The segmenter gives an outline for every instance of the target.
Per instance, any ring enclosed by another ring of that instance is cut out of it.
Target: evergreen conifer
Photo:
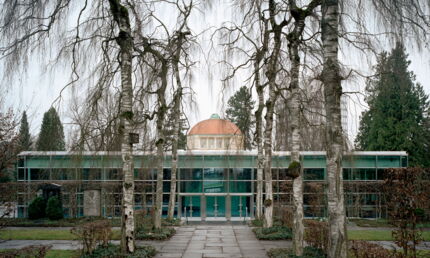
[[[29,132],[29,126],[26,113],[25,110],[22,115],[20,126],[18,142],[20,151],[27,151],[31,150],[31,136]]]
[[[57,196],[53,196],[49,198],[46,207],[46,216],[51,220],[58,220],[63,218],[63,211],[62,204],[60,200]]]
[[[251,132],[255,122],[252,118],[253,111],[255,103],[252,99],[251,93],[247,87],[243,85],[228,101],[228,106],[226,110],[226,115],[227,119],[236,124],[244,135],[244,145],[245,149],[251,149],[251,145],[252,141]]]
[[[402,44],[398,43],[390,53],[384,52],[380,54],[376,68],[376,78],[369,81],[366,89],[368,93],[366,99],[369,109],[362,114],[359,131],[356,141],[357,149],[372,151],[407,151],[409,155],[409,165],[414,166],[429,166],[430,161],[428,157],[429,150],[426,129],[424,125],[429,105],[428,96],[424,91],[421,85],[415,82],[415,75],[408,68],[410,62]]]
[[[63,128],[61,121],[54,107],[51,107],[44,115],[42,123],[41,129],[38,140],[35,148],[39,151],[65,151],[65,142]]]

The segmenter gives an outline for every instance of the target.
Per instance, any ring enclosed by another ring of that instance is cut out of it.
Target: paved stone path
[[[193,258],[216,257],[237,257],[262,258],[267,257],[266,253],[269,248],[282,246],[286,247],[291,246],[290,241],[258,241],[255,236],[250,227],[243,225],[228,225],[212,226],[202,225],[200,226],[185,226],[178,228],[177,233],[169,240],[164,242],[159,248],[159,254],[155,257],[180,257]]]

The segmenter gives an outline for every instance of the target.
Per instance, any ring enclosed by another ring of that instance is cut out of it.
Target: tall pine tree
[[[62,123],[54,107],[51,107],[44,115],[42,123],[41,129],[38,140],[35,148],[39,151],[65,151],[65,141]]]
[[[371,151],[407,151],[409,155],[409,165],[414,166],[429,166],[430,161],[428,157],[429,152],[427,134],[424,124],[426,119],[425,115],[429,107],[428,97],[425,93],[421,85],[415,82],[415,75],[408,68],[410,62],[402,44],[398,43],[390,53],[384,52],[380,54],[376,68],[376,75],[375,79],[369,81],[366,89],[368,93],[366,100],[369,107],[367,111],[363,112],[358,135],[356,139],[356,144],[359,149]]]
[[[251,149],[251,141],[252,143],[251,132],[254,124],[254,120],[252,118],[252,110],[254,109],[255,101],[252,100],[252,96],[250,92],[246,86],[242,86],[228,101],[228,106],[226,110],[226,115],[227,119],[236,124],[244,135],[244,145],[245,149]]]
[[[18,138],[19,151],[27,151],[31,150],[31,136],[29,132],[29,126],[26,113],[25,110],[22,115],[20,126],[20,128]]]

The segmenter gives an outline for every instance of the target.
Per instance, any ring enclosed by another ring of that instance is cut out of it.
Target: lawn
[[[74,240],[77,238],[67,230],[63,230],[41,229],[25,229],[21,230],[4,230],[0,231],[0,239],[30,240]],[[392,240],[391,234],[391,230],[348,230],[348,238],[351,240],[362,240],[373,241]],[[113,235],[112,239],[117,240],[120,238],[120,230],[113,230]],[[424,231],[423,236],[425,241],[430,241],[430,231]]]
[[[79,251],[71,250],[49,250],[45,258],[64,258],[77,257],[79,253]]]
[[[77,240],[76,236],[71,233],[70,234],[70,230],[36,229],[24,229],[20,230],[4,230],[0,231],[0,239],[7,240],[11,239],[16,240]],[[115,240],[120,240],[120,230],[113,230],[113,234],[112,239]]]
[[[80,251],[76,250],[49,250],[46,255],[45,258],[63,258],[78,257]],[[8,251],[5,249],[1,250],[0,249],[0,254],[5,251]]]
[[[73,227],[85,223],[102,219],[106,219],[101,217],[83,217],[79,218],[66,218],[58,220],[50,220],[46,218],[43,219],[31,220],[27,218],[0,218],[0,224],[4,226],[28,227]],[[114,218],[116,219],[109,219],[111,226],[121,226],[120,219]]]
[[[391,231],[389,230],[348,230],[348,239],[351,240],[357,240],[378,241],[388,241],[393,240],[391,235]],[[430,233],[429,231],[425,231],[424,233],[423,231],[423,237],[425,241],[430,241]]]
[[[351,223],[352,222],[354,223],[358,226],[361,227],[393,227],[393,225],[391,225],[387,219],[349,219]],[[425,222],[416,224],[418,225],[416,226],[420,228],[422,227],[425,228],[430,228],[430,222],[428,221]]]

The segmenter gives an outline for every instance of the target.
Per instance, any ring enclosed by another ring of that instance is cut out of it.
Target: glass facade
[[[257,157],[255,152],[237,152],[225,153],[200,151],[196,153],[182,151],[179,156],[179,165],[177,177],[177,204],[174,212],[179,217],[242,219],[248,217],[253,217],[255,208],[256,178]],[[71,217],[83,216],[84,204],[84,190],[89,189],[101,189],[101,208],[103,216],[112,217],[121,216],[121,184],[122,176],[120,156],[110,153],[84,153],[80,155],[61,153],[50,153],[28,152],[24,155],[20,155],[17,170],[17,180],[34,190],[19,193],[19,216],[25,217],[27,213],[27,205],[34,196],[37,185],[53,182],[62,186],[62,195],[65,215]],[[383,217],[386,212],[382,196],[377,186],[384,178],[384,168],[407,166],[407,154],[402,152],[357,152],[350,155],[345,155],[343,162],[343,178],[345,182],[345,199],[348,216],[355,217]],[[305,182],[304,197],[304,211],[306,217],[320,217],[326,215],[325,181],[326,177],[326,160],[323,152],[303,152],[301,155],[303,163],[303,173]],[[135,192],[135,208],[151,210],[155,200],[155,193],[157,174],[155,156],[137,154],[134,159],[135,167],[134,173],[136,185]],[[286,172],[290,161],[288,153],[274,153],[272,175],[275,208],[279,210],[292,205],[291,199],[292,183]],[[171,157],[166,155],[163,174],[163,214],[167,216],[167,208],[171,183]],[[360,186],[364,181],[367,187]]]

